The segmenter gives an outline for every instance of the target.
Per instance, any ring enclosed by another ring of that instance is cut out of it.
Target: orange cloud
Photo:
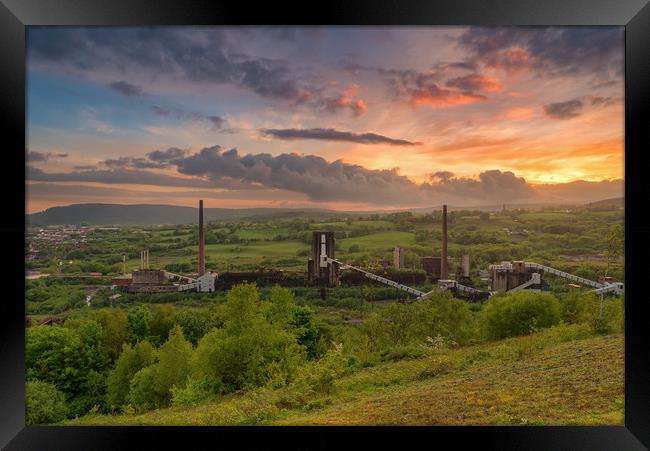
[[[497,78],[478,74],[472,74],[452,79],[446,83],[447,86],[457,88],[463,91],[469,92],[474,91],[484,91],[488,92],[495,91],[500,91],[504,89],[503,86]]]
[[[530,118],[534,115],[534,111],[532,108],[522,107],[517,107],[509,109],[505,114],[505,118],[513,120],[521,120]]]
[[[355,116],[360,116],[366,113],[368,110],[367,104],[361,99],[353,99],[358,95],[359,89],[359,85],[354,84],[345,90],[337,97],[329,99],[326,104],[326,109],[332,112],[336,111],[341,108],[349,108]]]
[[[483,95],[455,92],[457,91],[443,90],[436,93],[428,91],[420,90],[413,93],[411,99],[412,103],[416,105],[430,105],[445,108],[449,108],[461,105],[474,103],[488,99]]]

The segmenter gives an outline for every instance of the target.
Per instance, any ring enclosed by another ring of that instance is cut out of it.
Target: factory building
[[[178,291],[178,287],[168,282],[165,275],[165,271],[156,269],[141,269],[133,272],[131,282],[127,288],[127,292],[144,292],[148,293],[163,292],[169,292]]]
[[[144,250],[140,252],[140,269],[136,271],[131,275],[126,275],[126,259],[124,256],[123,265],[123,275],[112,279],[113,285],[125,288],[128,292],[139,293],[152,293],[186,291],[209,292],[215,292],[215,282],[217,274],[205,271],[205,246],[203,212],[203,201],[199,200],[199,240],[198,277],[194,279],[169,273],[161,269],[150,269],[149,258],[149,250]],[[182,279],[187,279],[189,283],[180,285],[171,283],[167,276],[174,277],[179,277]]]
[[[490,291],[508,291],[531,280],[533,272],[537,272],[535,269],[527,268],[523,261],[517,261],[509,262],[501,262],[501,264],[489,266],[489,287]],[[543,279],[540,279],[540,287],[543,283]]]
[[[431,281],[436,281],[442,278],[440,276],[441,258],[439,257],[427,256],[421,258],[421,263],[422,267],[427,274]]]
[[[132,277],[129,273],[128,275],[123,275],[115,277],[112,278],[112,285],[114,285],[118,287],[125,287],[129,286],[132,282]]]
[[[456,280],[464,285],[473,286],[473,283],[470,277],[470,262],[468,253],[461,256],[461,265],[457,267],[456,274]]]
[[[339,282],[339,266],[328,263],[323,257],[335,258],[335,239],[334,232],[324,232],[314,231],[312,237],[311,257],[309,261],[311,266],[308,272],[310,282],[331,287],[337,286]]]
[[[132,279],[132,284],[139,285],[146,285],[163,284],[166,280],[165,273],[163,270],[153,269],[142,269],[133,272]]]
[[[405,267],[405,251],[403,248],[399,247],[395,247],[394,249],[393,256],[393,264],[396,269],[401,269]]]
[[[421,260],[422,269],[426,272],[429,278],[432,282],[436,282],[439,280],[448,280],[448,264],[447,241],[447,205],[443,205],[442,218],[442,236],[440,256],[430,256],[422,257]]]

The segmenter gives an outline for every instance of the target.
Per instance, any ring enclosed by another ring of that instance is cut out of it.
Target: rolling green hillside
[[[278,389],[260,389],[241,394],[227,395],[218,400],[193,407],[176,407],[157,410],[138,415],[89,415],[63,423],[69,425],[201,425],[234,424],[333,425],[370,425],[393,424],[424,425],[482,425],[499,424],[528,425],[622,425],[624,421],[624,351],[622,334],[595,336],[580,325],[555,327],[526,337],[508,339],[492,343],[432,353],[423,358],[387,363],[354,372],[337,380],[334,392],[310,400],[300,408],[290,404],[291,394]]]

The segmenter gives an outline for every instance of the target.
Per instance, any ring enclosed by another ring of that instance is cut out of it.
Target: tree
[[[162,345],[157,354],[158,362],[155,366],[154,379],[155,390],[160,394],[164,406],[169,404],[171,397],[170,389],[174,386],[183,387],[189,373],[189,366],[193,348],[191,343],[184,338],[182,330],[180,326],[177,325],[170,331],[168,340]]]
[[[293,317],[293,313],[295,308],[294,295],[291,290],[276,285],[271,289],[270,296],[270,300],[265,308],[267,320],[271,323],[285,329]]]
[[[228,294],[227,300],[223,308],[224,328],[211,330],[200,340],[194,355],[192,366],[194,379],[216,381],[222,384],[225,390],[233,390],[262,385],[272,380],[274,384],[282,384],[293,379],[296,370],[304,360],[304,352],[302,347],[298,345],[296,336],[281,327],[282,323],[288,328],[292,327],[290,323],[286,323],[291,298],[284,289],[278,288],[273,291],[274,302],[269,306],[259,304],[259,293],[254,283],[235,286]],[[263,313],[263,311],[276,322],[272,324]]]
[[[127,403],[132,406],[138,411],[144,411],[153,409],[157,407],[162,403],[155,388],[154,381],[154,366],[149,366],[138,371],[134,376],[131,381],[128,394],[126,400]]]
[[[620,224],[616,224],[610,228],[607,237],[607,251],[606,249],[607,266],[606,275],[609,270],[611,263],[615,258],[623,254],[624,248],[624,232],[623,228]]]
[[[170,305],[155,305],[153,308],[153,312],[150,318],[148,326],[148,335],[150,340],[156,345],[158,345],[166,341],[172,328],[175,323],[175,317],[174,308]]]
[[[109,410],[114,410],[124,405],[130,386],[131,381],[136,373],[140,370],[152,364],[154,360],[154,347],[147,341],[141,341],[133,347],[125,342],[122,352],[116,362],[114,367],[107,376],[107,402]]]
[[[195,310],[181,310],[176,316],[176,323],[181,326],[184,335],[193,345],[197,345],[198,342],[216,323],[210,316],[203,312]]]
[[[298,344],[304,347],[306,351],[308,359],[315,359],[326,352],[326,346],[324,342],[321,326],[316,319],[312,310],[306,306],[295,306],[292,317],[289,323],[290,330],[297,339]]]
[[[140,411],[169,406],[171,401],[173,387],[181,388],[185,385],[189,372],[190,361],[192,354],[192,344],[184,338],[180,326],[176,325],[171,331],[168,339],[155,354],[157,358],[156,362],[136,372],[131,381],[126,401]]]
[[[557,298],[551,294],[522,291],[514,293],[494,296],[488,300],[482,311],[482,324],[487,337],[493,339],[499,339],[512,336],[529,334],[538,328],[550,327],[560,322],[561,316],[561,305]]]
[[[101,324],[103,332],[103,342],[111,360],[114,361],[118,358],[122,350],[122,345],[128,341],[128,322],[127,313],[121,308],[103,309],[97,313],[97,321]]]
[[[68,412],[68,408],[66,404],[65,395],[52,384],[36,380],[26,381],[25,390],[26,414],[26,421],[27,425],[49,424],[58,422],[66,418]]]
[[[259,321],[261,317],[259,310],[259,292],[255,284],[240,284],[233,287],[228,293],[226,297],[227,301],[223,307],[224,325],[229,334],[236,335],[242,333],[252,326],[254,322]]]
[[[143,339],[148,335],[149,328],[150,314],[149,309],[145,306],[139,306],[129,311],[127,317],[129,337],[131,343],[134,343]]]
[[[76,321],[68,320],[65,327],[56,326],[31,328],[27,329],[26,352],[25,360],[28,380],[37,380],[50,383],[63,392],[70,403],[70,415],[82,415],[89,408],[97,404],[101,406],[104,394],[101,381],[110,361],[102,342],[103,335],[101,326],[95,321]]]

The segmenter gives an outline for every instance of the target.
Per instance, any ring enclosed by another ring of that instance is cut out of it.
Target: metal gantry
[[[603,284],[547,266],[532,262],[524,262],[525,267],[552,274],[595,288],[593,292],[597,294],[613,293],[619,295],[623,292],[624,284],[620,282],[608,283]],[[340,261],[321,254],[321,265],[334,264],[340,265],[341,269],[351,269],[363,273],[365,277],[406,292],[415,295],[417,299],[425,299],[431,295],[436,290],[432,290],[426,293],[403,284],[399,283],[357,267],[346,264]],[[486,293],[484,291],[471,287],[463,285],[454,280],[439,280],[438,284],[440,288],[447,289],[453,288],[472,294]],[[530,280],[510,290],[516,292],[541,283],[541,276],[539,272],[533,272]],[[489,292],[490,297],[496,292]]]

